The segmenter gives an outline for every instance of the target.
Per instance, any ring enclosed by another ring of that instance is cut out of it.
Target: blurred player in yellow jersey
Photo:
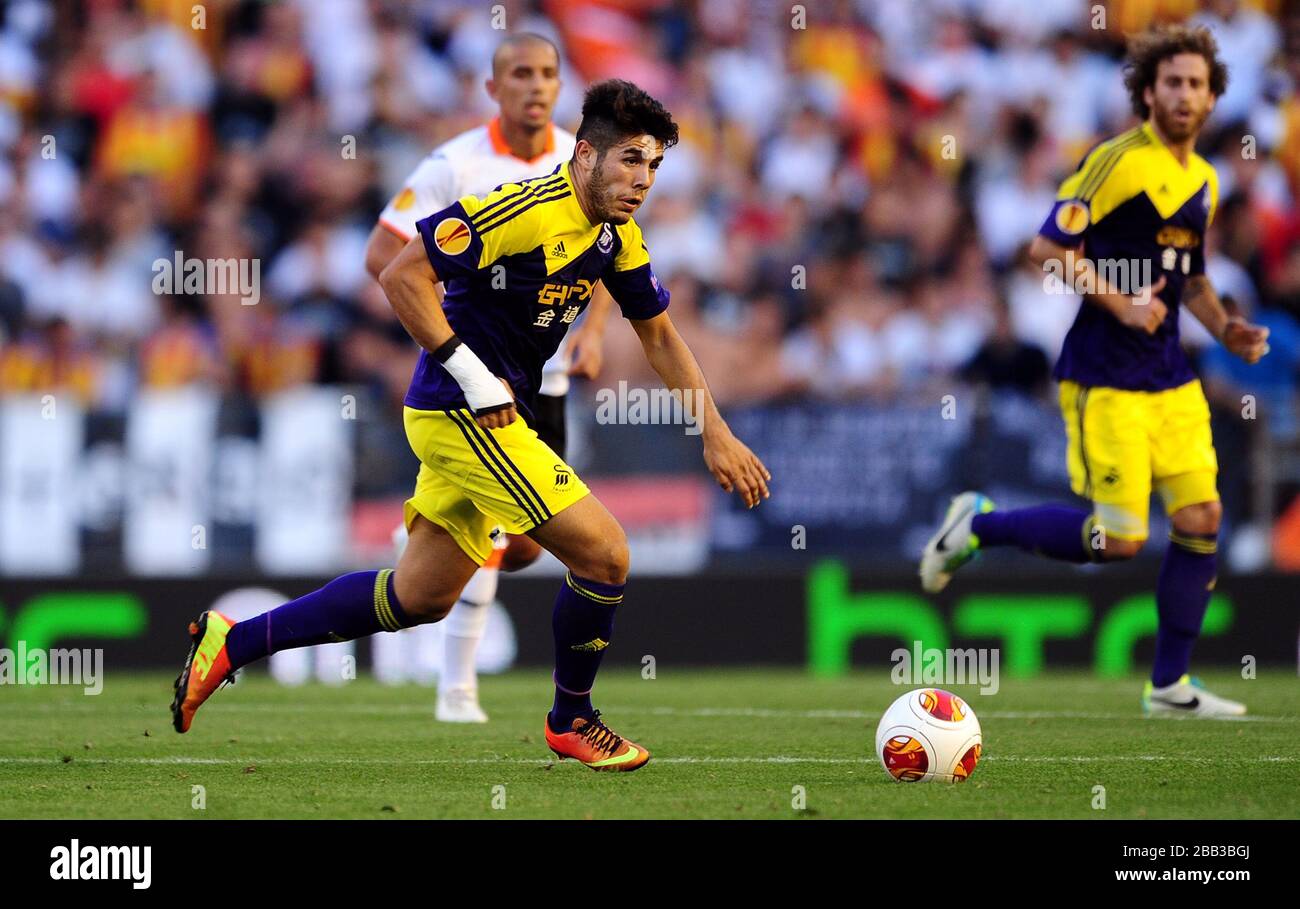
[[[561,758],[572,758],[595,770],[630,771],[646,765],[649,750],[612,731],[592,704],[591,693],[603,653],[608,647],[630,565],[623,529],[571,468],[532,428],[543,366],[590,301],[597,280],[604,283],[641,342],[646,359],[668,387],[700,403],[691,421],[700,426],[705,464],[723,489],[737,492],[750,508],[767,498],[770,475],[759,459],[734,436],[713,402],[701,370],[667,314],[669,295],[652,270],[648,251],[633,215],[646,198],[666,150],[678,141],[678,127],[660,103],[629,82],[609,80],[587,90],[573,156],[547,176],[504,185],[484,197],[467,196],[417,222],[417,234],[381,273],[381,285],[400,320],[423,350],[405,400],[407,438],[421,462],[414,493],[405,506],[410,539],[396,570],[354,572],[257,618],[235,624],[214,610],[203,613],[190,627],[192,647],[176,684],[174,728],[187,732],[199,707],[233,671],[272,652],[334,640],[345,640],[441,620],[452,608],[468,580],[492,553],[494,528],[527,534],[568,568],[551,613],[555,656],[553,705],[543,724],[547,746]],[[447,289],[441,304],[434,289],[441,280]]]
[[[379,217],[367,244],[366,265],[376,278],[417,232],[416,222],[468,195],[485,196],[498,186],[548,174],[572,156],[576,139],[550,121],[560,88],[560,57],[557,48],[543,36],[522,33],[505,38],[494,52],[491,77],[484,86],[498,106],[499,115],[487,124],[462,133],[432,151],[406,180]],[[526,535],[509,534],[498,541],[498,547],[470,581],[443,626],[421,625],[394,636],[375,640],[376,662],[396,664],[384,667],[387,674],[421,675],[430,648],[440,646],[435,718],[443,722],[482,723],[489,719],[479,703],[475,658],[497,588],[498,571],[521,569],[537,559],[542,549]],[[544,365],[532,426],[542,440],[563,458],[566,449],[565,404],[571,374],[594,379],[601,365],[601,339],[612,301],[602,286],[596,286],[582,320]],[[404,526],[395,534],[400,549],[407,540]],[[414,657],[412,666],[402,666],[407,657]]]
[[[1212,166],[1193,151],[1198,132],[1226,87],[1227,73],[1208,30],[1173,27],[1141,36],[1132,42],[1125,86],[1143,125],[1100,144],[1062,184],[1055,204],[1031,247],[1031,254],[1085,297],[1064,344],[1055,372],[1068,439],[1068,466],[1073,490],[1093,503],[1090,510],[1054,505],[999,512],[985,496],[970,491],[955,498],[944,521],[927,546],[919,568],[924,588],[935,592],[982,547],[1011,545],[1039,555],[1075,562],[1127,560],[1136,555],[1147,539],[1149,499],[1153,490],[1161,496],[1172,527],[1157,586],[1158,624],[1155,663],[1141,701],[1146,715],[1222,716],[1244,714],[1245,706],[1212,694],[1187,673],[1214,582],[1221,510],[1208,404],[1179,340],[1178,309],[1185,305],[1228,350],[1252,364],[1267,352],[1267,332],[1226,311],[1205,274],[1205,234],[1217,206],[1218,182]]]

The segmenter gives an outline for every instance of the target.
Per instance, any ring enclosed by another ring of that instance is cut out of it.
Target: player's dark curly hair
[[[1194,28],[1180,25],[1162,27],[1135,36],[1129,40],[1124,79],[1134,113],[1144,120],[1150,116],[1150,109],[1143,97],[1145,89],[1155,85],[1159,63],[1179,54],[1189,53],[1200,54],[1207,62],[1209,69],[1209,89],[1214,96],[1221,97],[1226,89],[1228,80],[1228,67],[1219,59],[1217,44],[1211,32],[1202,26]]]
[[[582,109],[582,120],[575,139],[588,141],[602,156],[610,147],[632,136],[648,134],[664,144],[665,150],[678,142],[678,127],[662,104],[633,83],[624,80],[610,79],[592,85],[586,92]]]

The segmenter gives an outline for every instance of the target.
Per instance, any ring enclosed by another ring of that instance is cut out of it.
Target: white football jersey
[[[576,140],[572,134],[551,123],[544,152],[532,160],[519,159],[511,151],[502,136],[498,117],[487,124],[460,134],[432,151],[406,180],[403,188],[389,202],[378,219],[383,226],[406,242],[416,234],[416,221],[447,207],[466,195],[484,196],[500,185],[547,174],[572,157]],[[545,364],[539,394],[554,396],[566,395],[570,384],[567,372],[569,361],[567,340]]]

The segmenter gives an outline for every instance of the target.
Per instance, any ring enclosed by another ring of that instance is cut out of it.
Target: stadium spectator
[[[1206,348],[1207,375],[1230,395],[1258,386],[1281,428],[1295,411],[1294,322],[1300,315],[1300,6],[1289,0],[1111,0],[1099,26],[1093,5],[1074,0],[853,0],[809,7],[803,29],[779,3],[508,2],[511,27],[546,32],[560,47],[564,80],[556,122],[572,127],[585,81],[615,72],[666,98],[683,135],[639,221],[674,297],[674,314],[725,404],[813,399],[913,398],[960,379],[1037,390],[1079,302],[1028,264],[1023,255],[1061,178],[1093,143],[1132,124],[1119,75],[1124,34],[1158,21],[1202,21],[1214,31],[1233,73],[1207,147],[1223,186],[1207,267],[1215,284],[1275,330],[1274,353],[1263,367],[1238,375]],[[31,391],[56,381],[95,406],[121,410],[136,389],[208,381],[239,397],[316,382],[356,381],[378,398],[383,419],[396,426],[414,351],[364,268],[365,226],[426,149],[490,115],[482,84],[500,34],[479,4],[231,0],[207,5],[201,29],[189,4],[99,0],[78,19],[50,0],[9,4],[0,20],[0,393]],[[215,287],[179,299],[150,289],[155,264],[180,252],[188,258],[256,261],[262,286],[255,306]],[[610,327],[605,376],[650,383],[630,329]],[[1187,343],[1200,348],[1210,339],[1188,322]]]

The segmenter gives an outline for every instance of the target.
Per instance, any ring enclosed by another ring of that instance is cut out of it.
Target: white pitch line
[[[738,718],[879,720],[882,713],[869,711],[825,709],[799,710],[763,708],[702,707],[692,708],[619,706],[602,707],[602,712],[610,714],[664,716],[696,718]],[[384,705],[342,704],[325,707],[317,704],[243,704],[223,700],[219,702],[221,712],[260,714],[297,713],[325,711],[334,714],[377,716],[431,716],[431,708],[423,705]],[[984,719],[1029,720],[1146,720],[1140,712],[1025,711],[978,710],[976,715]],[[0,713],[104,713],[112,711],[130,712],[143,717],[156,713],[161,715],[165,707],[147,710],[136,705],[102,707],[96,704],[54,704],[22,705],[12,702],[0,705]],[[1221,721],[1292,724],[1300,723],[1300,716],[1249,715],[1215,718]],[[493,707],[493,713],[518,714],[528,712],[524,707]]]
[[[536,758],[436,758],[432,759],[336,758],[319,760],[287,758],[212,758],[170,757],[166,758],[76,758],[72,763],[113,765],[118,764],[145,765],[214,765],[251,766],[274,765],[435,765],[512,764],[541,766],[557,763],[554,759]],[[652,763],[697,764],[711,763],[728,764],[755,763],[794,764],[805,763],[851,764],[857,763],[874,764],[875,760],[864,758],[828,758],[785,756],[755,757],[678,757],[653,758]],[[19,757],[15,758],[0,758],[0,764],[63,764],[60,758]]]
[[[401,765],[424,766],[498,764],[539,765],[558,763],[551,758],[433,758],[429,759],[361,758],[302,759],[296,758],[211,758],[174,756],[154,758],[76,758],[68,763],[102,765],[187,766],[236,766]],[[1093,763],[1170,762],[1201,765],[1236,764],[1258,761],[1269,763],[1300,763],[1300,755],[1269,755],[1235,759],[1217,759],[1174,754],[1164,755],[1110,755],[1064,756],[1010,755],[982,755],[980,761],[1054,764]],[[878,764],[874,758],[846,758],[777,755],[773,756],[669,756],[651,759],[653,764]],[[14,757],[0,759],[0,765],[59,765],[64,763],[61,758]]]
[[[605,712],[673,716],[712,717],[744,717],[878,720],[882,714],[878,712],[843,710],[810,710],[804,711],[758,708],[694,708],[684,709],[668,707],[648,708],[611,707]],[[1103,713],[1072,711],[1015,711],[979,710],[977,716],[990,719],[1083,719],[1096,720],[1147,719],[1140,712],[1126,713]],[[1222,718],[1237,721],[1292,723],[1300,722],[1300,717],[1251,715]]]

